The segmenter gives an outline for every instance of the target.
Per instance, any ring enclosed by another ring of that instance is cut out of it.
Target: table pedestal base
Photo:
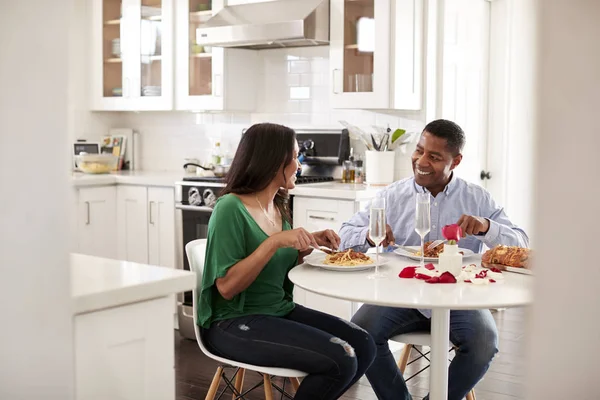
[[[447,309],[433,309],[431,321],[431,367],[430,390],[430,400],[447,400],[448,396],[448,352],[450,311]]]

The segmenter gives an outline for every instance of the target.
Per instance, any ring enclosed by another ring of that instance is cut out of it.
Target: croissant
[[[482,256],[482,261],[486,263],[497,264],[514,267],[527,268],[529,263],[530,249],[516,246],[497,245],[493,248],[485,252]]]

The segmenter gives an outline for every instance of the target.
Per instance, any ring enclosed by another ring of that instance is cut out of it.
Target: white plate
[[[401,248],[398,248],[393,251],[397,254],[409,258],[413,260],[420,261],[421,257],[412,253]],[[472,251],[468,249],[462,248],[458,250],[463,252],[463,259],[467,259],[478,255]],[[439,257],[424,257],[424,262],[439,262]],[[405,246],[405,247],[417,250],[419,250],[421,246]]]
[[[311,254],[304,258],[304,263],[305,262],[313,266],[319,267],[327,270],[348,272],[365,270],[373,268],[376,266],[375,259],[375,255],[368,255],[375,261],[371,264],[360,265],[354,266],[340,266],[334,265],[324,264],[326,254],[318,252],[320,253]],[[380,256],[379,266],[389,263],[389,260],[385,258]]]

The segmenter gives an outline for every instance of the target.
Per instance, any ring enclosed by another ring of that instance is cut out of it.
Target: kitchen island
[[[174,315],[176,311],[175,294],[192,289],[196,286],[196,276],[192,272],[143,264],[77,254],[71,254],[70,264],[74,338],[75,372],[75,391],[77,400],[106,399],[140,400],[159,399],[175,399],[174,342]]]

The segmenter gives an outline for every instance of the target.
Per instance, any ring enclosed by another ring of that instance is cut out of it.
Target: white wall
[[[533,227],[532,211],[534,194],[535,121],[536,47],[536,17],[534,8],[535,0],[498,0],[492,2],[490,72],[490,102],[488,152],[488,168],[492,175],[492,180],[488,181],[488,188],[499,203],[504,205],[511,219],[529,232]]]
[[[42,0],[19,1],[0,0],[0,35],[2,42],[0,57],[0,185],[0,268],[2,275],[0,282],[0,399],[36,399],[67,400],[73,397],[73,362],[68,249],[68,174],[67,140],[68,30],[72,1],[49,2]]]
[[[597,120],[600,107],[600,47],[597,42],[600,35],[600,2],[585,0],[542,0],[536,6],[540,19],[539,66],[537,70],[539,78],[539,90],[537,94],[539,105],[536,175],[537,200],[535,209],[537,246],[535,265],[537,272],[535,302],[530,314],[528,358],[529,386],[528,399],[560,400],[567,399],[597,399],[600,389],[597,368],[600,357],[600,342],[598,338],[600,330],[600,293],[598,286],[600,275],[597,253],[598,226],[600,222],[598,209],[600,190],[600,158],[598,154],[600,135]]]

